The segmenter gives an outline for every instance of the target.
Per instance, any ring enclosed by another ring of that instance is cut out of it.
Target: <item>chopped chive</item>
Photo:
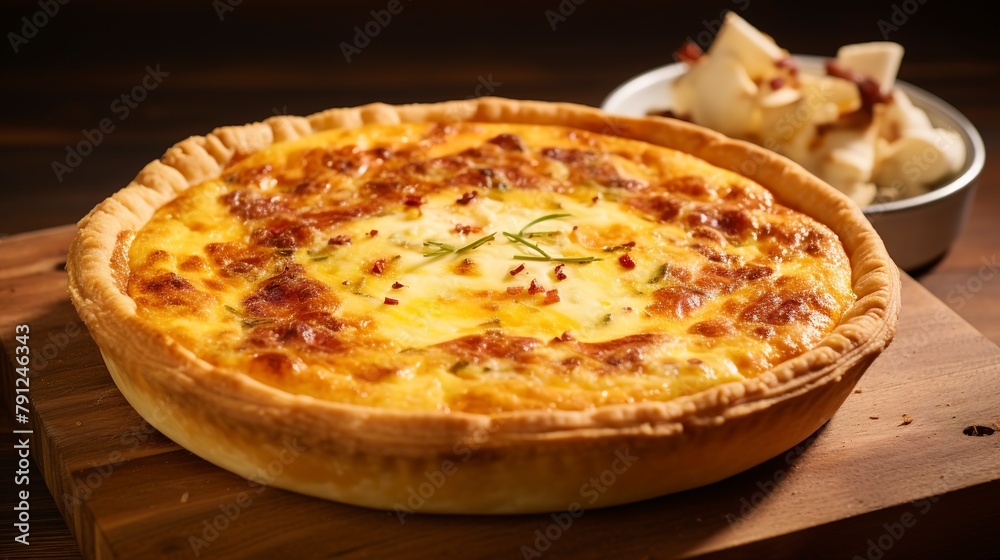
[[[434,246],[439,248],[450,251],[455,251],[456,248],[454,246],[440,242],[432,241],[427,241],[422,245],[427,246]]]
[[[669,264],[662,264],[658,269],[656,273],[650,279],[647,283],[654,284],[659,283],[665,279],[668,273],[669,269]]]
[[[440,242],[432,241],[427,241],[422,245],[427,246],[437,247],[438,250],[423,254],[424,257],[435,257],[440,256],[454,252],[456,249],[454,246]]]
[[[522,228],[518,233],[518,235],[524,235],[525,231],[532,226],[538,223],[549,220],[565,217],[571,216],[571,214],[565,213],[560,214],[551,214],[543,216],[534,220],[530,222]]]
[[[456,254],[460,254],[474,249],[494,239],[496,233],[491,233],[467,245],[456,250]]]
[[[423,257],[436,257],[452,253],[461,254],[472,250],[494,239],[495,233],[491,233],[465,246],[458,248],[452,245],[441,242],[433,241],[427,241],[422,245],[426,246],[437,247],[437,250],[428,253],[424,253]]]
[[[591,256],[585,257],[544,257],[532,255],[514,255],[512,258],[516,260],[547,262],[578,263],[588,263],[602,260],[603,259]]]
[[[532,249],[547,259],[551,258],[547,253],[536,245],[530,242],[525,239],[519,234],[514,234],[507,232],[503,232],[503,235],[512,241],[516,243],[520,243]]]

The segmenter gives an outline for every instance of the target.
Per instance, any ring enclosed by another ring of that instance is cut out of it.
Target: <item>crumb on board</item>
[[[189,497],[189,493],[188,492],[184,492],[181,497],[180,500],[181,503],[185,503],[187,502]]]
[[[856,394],[860,394],[862,393],[862,389],[860,388],[858,388],[854,390],[855,395]]]
[[[899,426],[907,425],[913,422],[913,418],[911,417],[907,414],[903,414],[902,417],[902,422]]]
[[[879,418],[879,416],[869,416],[869,419],[874,420],[878,420]]]

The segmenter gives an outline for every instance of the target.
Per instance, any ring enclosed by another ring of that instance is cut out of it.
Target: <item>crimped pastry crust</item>
[[[414,508],[411,490],[421,496],[419,511],[465,513],[510,513],[564,510],[574,503],[601,508],[715,482],[769,458],[807,437],[835,412],[865,369],[892,339],[899,305],[899,274],[868,221],[846,197],[780,156],[692,125],[668,119],[618,117],[577,105],[486,98],[468,101],[406,106],[371,105],[350,109],[334,109],[306,117],[275,117],[264,122],[218,129],[208,136],[187,138],[170,149],[160,160],[147,165],[132,183],[83,218],[67,262],[71,298],[101,349],[119,388],[139,413],[164,434],[210,462],[247,477],[257,476],[290,445],[298,451],[271,483],[275,486],[349,503],[387,509]],[[689,153],[721,168],[735,171],[769,188],[785,205],[817,219],[838,234],[850,259],[856,303],[844,313],[838,326],[811,350],[747,381],[722,385],[670,401],[604,406],[582,411],[513,411],[490,415],[455,412],[404,412],[328,402],[278,391],[240,373],[213,367],[137,316],[135,302],[125,294],[127,244],[155,210],[191,186],[217,176],[232,158],[319,131],[372,123],[465,121],[560,125],[645,141]],[[608,469],[622,466],[617,454],[635,458],[604,492],[583,495],[581,485]],[[422,491],[442,471],[445,482]]]

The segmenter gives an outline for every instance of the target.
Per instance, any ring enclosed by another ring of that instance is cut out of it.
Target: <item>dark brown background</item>
[[[372,18],[368,11],[384,9],[388,0],[369,0],[355,3],[244,0],[220,21],[212,0],[82,2],[72,0],[14,55],[7,39],[1,47],[4,68],[0,136],[1,233],[11,234],[75,221],[102,199],[125,185],[142,166],[180,139],[225,125],[264,119],[277,111],[299,114],[375,101],[396,103],[446,100],[474,96],[480,76],[499,82],[495,95],[597,104],[618,84],[637,73],[672,61],[671,54],[686,36],[698,37],[724,9],[735,9],[794,53],[831,55],[844,43],[883,39],[878,20],[891,21],[894,8],[916,10],[890,37],[908,49],[900,76],[951,101],[975,120],[997,98],[981,85],[997,76],[998,41],[983,14],[946,0],[875,0],[867,2],[767,2],[760,0],[697,2],[617,0],[586,0],[570,15],[552,31],[544,12],[558,7],[561,0],[529,1],[432,2],[401,0],[404,9],[348,64],[338,46]],[[117,128],[60,183],[50,165],[66,158],[66,146],[83,140],[82,130],[95,128],[107,116]],[[110,103],[139,83],[147,65],[158,65],[170,75],[123,122],[111,111]],[[1,20],[5,34],[22,28],[20,19],[39,10],[36,2],[3,2]]]
[[[888,37],[907,47],[900,78],[935,93],[956,106],[980,128],[991,154],[1000,144],[1000,40],[981,3],[929,0],[875,0],[864,2],[769,2],[754,0],[698,2],[619,0],[562,1],[574,10],[553,30],[544,12],[559,9],[560,0],[527,1],[439,2],[402,0],[403,10],[348,64],[338,46],[372,18],[368,11],[385,9],[387,0],[340,3],[243,0],[220,21],[212,0],[82,2],[71,0],[14,54],[7,33],[22,33],[23,18],[41,10],[37,1],[3,2],[0,13],[5,40],[0,47],[3,80],[0,96],[0,233],[7,235],[74,222],[105,197],[126,185],[142,166],[178,140],[224,125],[260,120],[278,112],[306,114],[327,108],[379,101],[394,103],[448,100],[473,96],[482,80],[499,84],[492,94],[515,98],[568,101],[597,105],[616,85],[641,72],[672,61],[671,53],[685,38],[711,35],[723,10],[735,9],[793,53],[831,55],[842,44],[884,39],[878,21],[900,24]],[[999,252],[1000,167],[988,161],[971,221],[952,254],[918,279],[944,300],[977,269],[981,260]],[[34,557],[74,557],[76,548],[52,503],[43,499],[44,485],[39,481],[32,492]],[[994,341],[1000,341],[1000,281],[986,285],[973,304],[956,310]],[[51,166],[104,118],[111,118],[116,129],[59,182]],[[140,83],[149,64],[170,74],[124,121],[112,111],[111,102]],[[2,473],[3,507],[9,512],[9,419],[4,411]],[[4,519],[0,533],[6,545],[10,528]]]

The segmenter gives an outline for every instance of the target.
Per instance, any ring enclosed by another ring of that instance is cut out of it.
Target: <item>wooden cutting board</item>
[[[337,504],[251,484],[196,457],[156,432],[128,405],[111,380],[92,341],[67,298],[63,258],[74,229],[65,227],[9,238],[0,243],[0,330],[4,353],[4,392],[12,392],[14,325],[30,325],[32,354],[30,421],[34,458],[87,558],[272,558],[293,553],[296,557],[402,558],[741,558],[763,556],[778,558],[978,558],[1000,554],[1000,351],[909,277],[904,277],[902,314],[896,340],[866,373],[855,391],[828,424],[799,446],[755,468],[714,485],[640,503],[584,513],[581,517],[529,515],[503,517],[411,515],[402,524],[395,514]],[[971,425],[999,430],[992,436],[965,435]]]

